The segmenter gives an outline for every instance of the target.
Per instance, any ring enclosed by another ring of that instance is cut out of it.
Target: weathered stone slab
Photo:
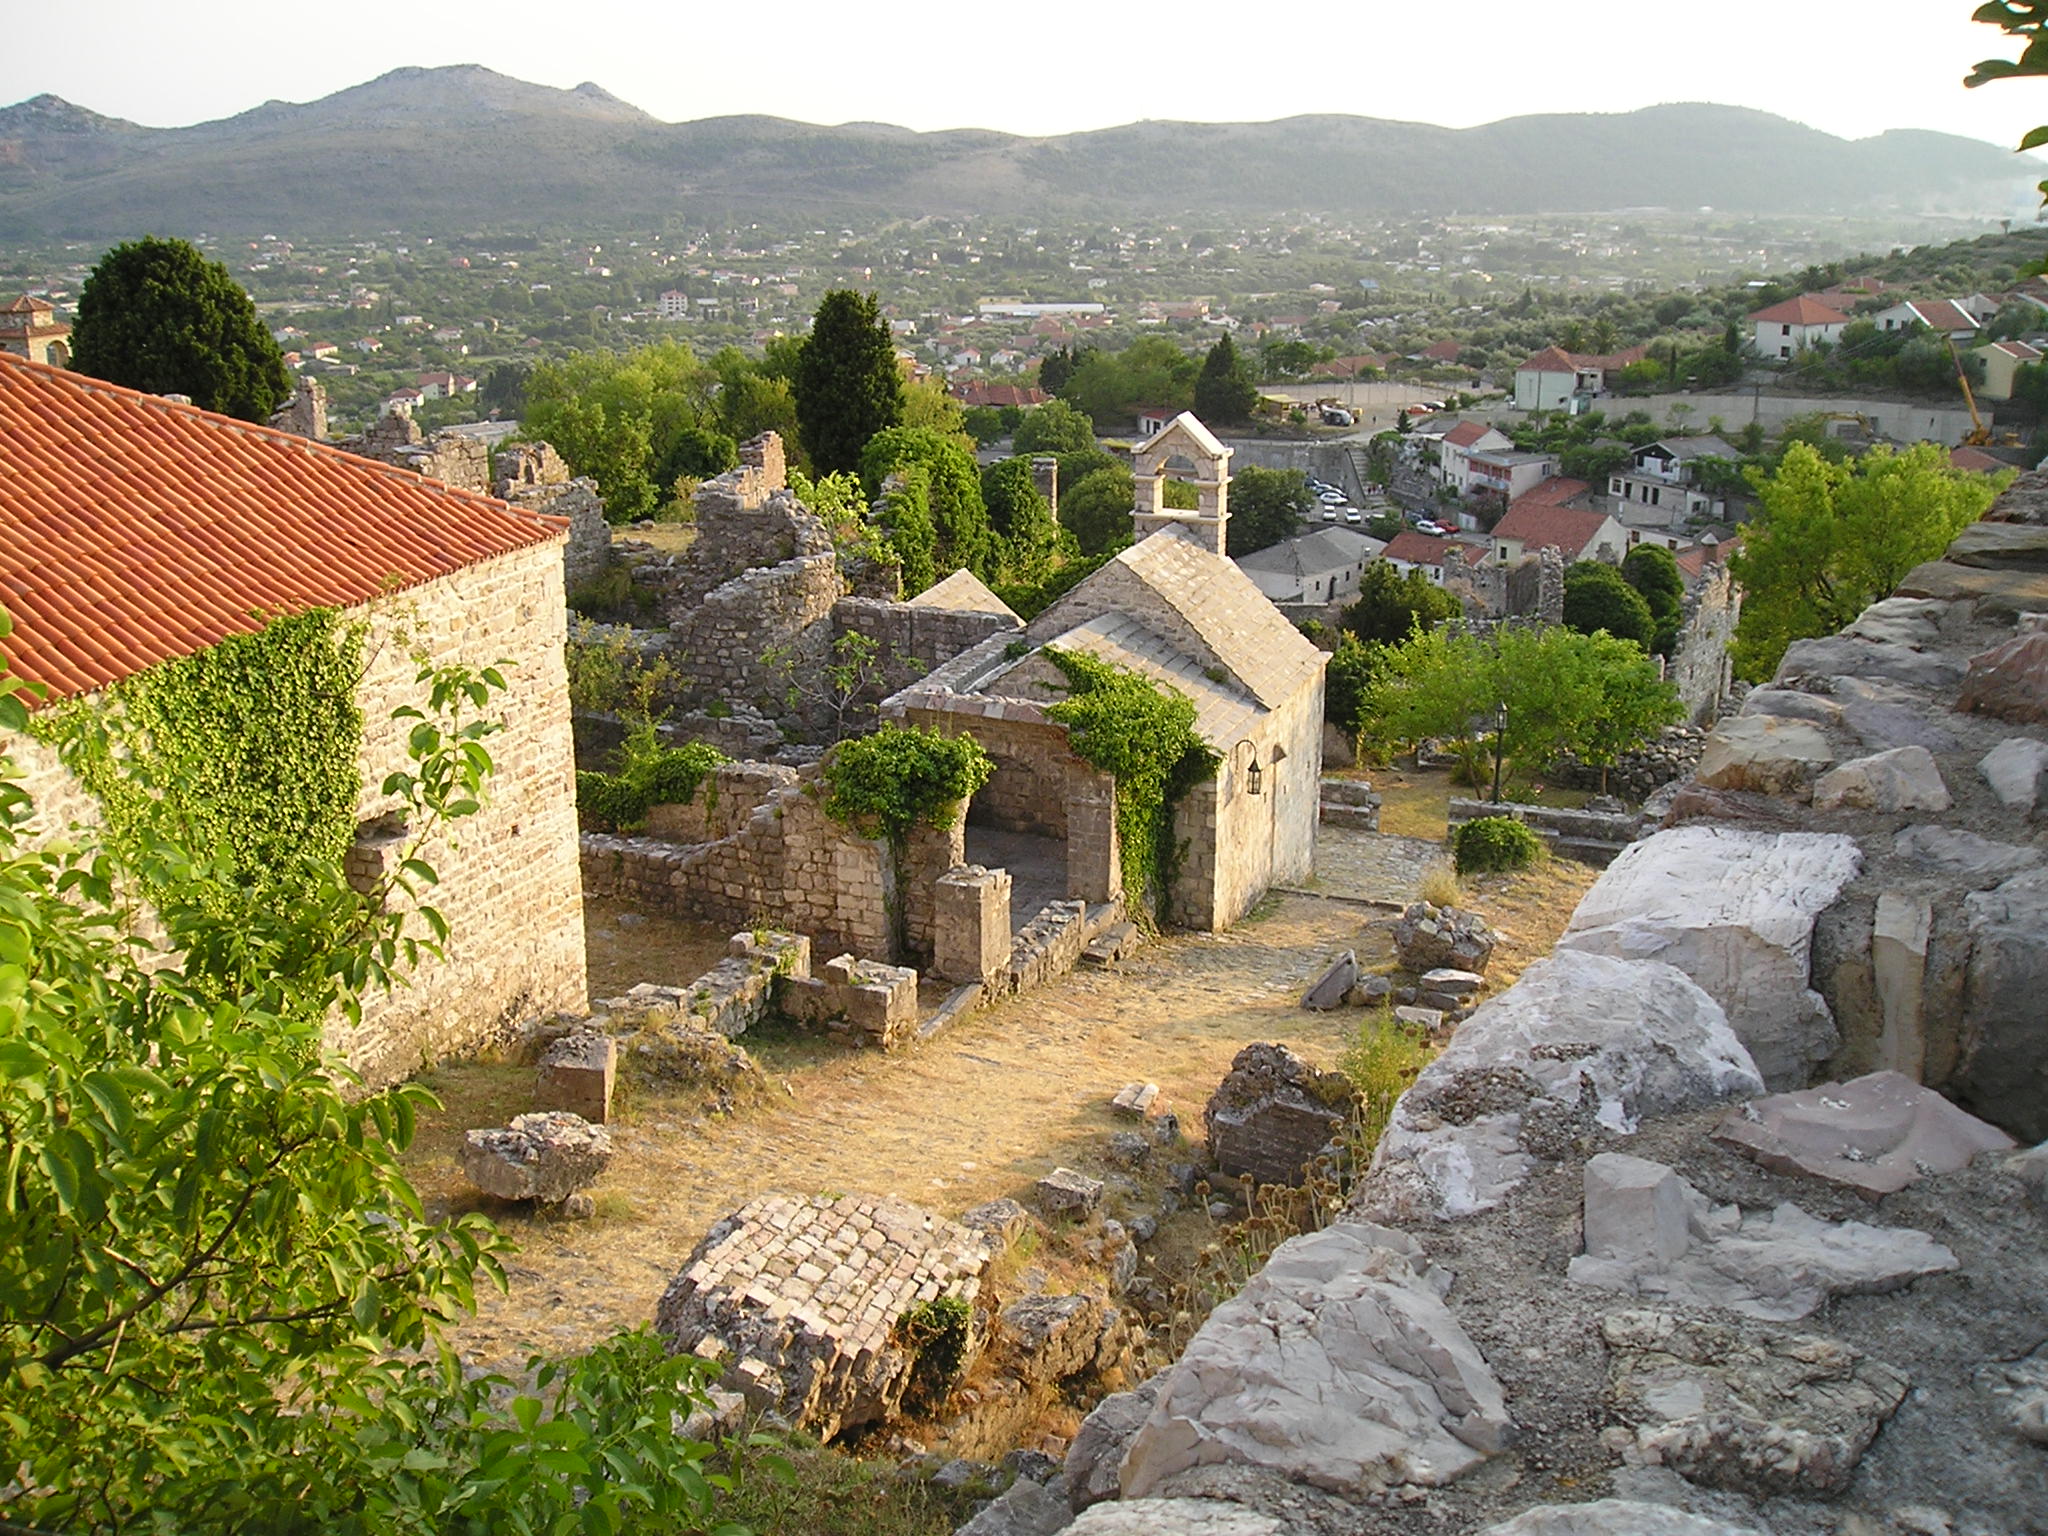
[[[1966,976],[1962,1025],[1962,1063],[1953,1083],[1958,1100],[2025,1143],[2048,1139],[2048,870],[2034,870],[2008,879],[1991,891],[1969,894],[1963,903],[1971,950]]]
[[[1891,812],[1914,810],[1945,811],[1953,802],[1931,753],[1924,746],[1908,745],[1847,762],[1822,775],[1813,788],[1813,805],[1816,811],[1852,808]]]
[[[1589,1160],[1584,1173],[1584,1240],[1587,1253],[1662,1267],[1680,1258],[1691,1244],[1684,1184],[1668,1166],[1628,1155],[1607,1153]]]
[[[1068,1379],[1095,1367],[1107,1333],[1115,1321],[1114,1310],[1098,1295],[1041,1295],[1024,1296],[1003,1309],[999,1317],[1003,1343],[1023,1361],[1025,1380],[1050,1383]]]
[[[1926,970],[1933,925],[1933,904],[1925,894],[1890,887],[1879,894],[1874,911],[1870,952],[1872,974],[1883,1022],[1878,1045],[1878,1061],[1882,1067],[1899,1071],[1917,1081],[1926,1058]]]
[[[1713,1138],[1776,1171],[1819,1178],[1875,1197],[1894,1192],[1926,1176],[1960,1170],[1982,1152],[2011,1149],[2015,1144],[2005,1133],[1956,1107],[1939,1094],[1894,1071],[1880,1071],[1847,1082],[1751,1100],[1722,1121]]]
[[[1458,997],[1464,997],[1478,992],[1484,985],[1484,977],[1473,971],[1444,967],[1427,972],[1420,979],[1419,985],[1425,989]]]
[[[1833,699],[1793,689],[1767,686],[1753,689],[1743,702],[1739,715],[1766,715],[1786,719],[1799,720],[1821,726],[1839,725],[1842,721],[1842,707]]]
[[[1720,722],[1708,736],[1694,777],[1698,784],[1711,788],[1803,798],[1809,793],[1814,776],[1835,759],[1824,733],[1803,720],[1761,714],[1740,716]]]
[[[953,1536],[1055,1536],[1072,1524],[1073,1512],[1059,1494],[1028,1478],[1019,1477],[1012,1485],[956,1532]]]
[[[1300,1004],[1303,1008],[1327,1011],[1343,1006],[1346,992],[1357,982],[1359,973],[1355,952],[1347,949],[1333,961],[1303,995]]]
[[[1111,1103],[1112,1111],[1127,1118],[1142,1119],[1149,1114],[1159,1095],[1159,1088],[1155,1083],[1133,1082],[1124,1086],[1114,1097]]]
[[[1951,563],[1971,567],[2048,571],[2048,529],[2035,525],[1978,521],[1966,527],[1949,546],[1944,558]]]
[[[885,1197],[764,1195],[713,1225],[661,1296],[654,1324],[672,1351],[722,1362],[725,1385],[746,1395],[755,1410],[773,1410],[822,1438],[895,1416],[911,1378],[917,1348],[898,1324],[913,1307],[943,1296],[973,1301],[991,1254],[981,1235],[900,1200]]]
[[[1234,1503],[1201,1498],[1165,1498],[1094,1504],[1065,1529],[1074,1536],[1293,1536],[1286,1525],[1277,1518]]]
[[[2041,801],[2044,776],[2048,776],[2048,742],[2022,737],[2012,737],[1999,742],[1978,763],[1978,771],[2004,805],[2025,814],[2032,814]]]
[[[1905,645],[1880,643],[1843,635],[1793,641],[1786,651],[1773,680],[1781,684],[1793,678],[1844,676],[1862,678],[1883,678],[1923,689],[1950,689],[1961,679],[1962,665],[1945,654],[1915,650]]]
[[[960,1216],[960,1224],[982,1235],[994,1252],[1008,1248],[1030,1224],[1030,1213],[1016,1200],[1000,1198],[971,1208]]]
[[[1689,1513],[1668,1506],[1621,1499],[1608,1499],[1580,1504],[1535,1506],[1507,1521],[1485,1528],[1476,1536],[1765,1536],[1757,1527]]]
[[[1669,1466],[1690,1481],[1759,1497],[1834,1495],[1844,1490],[1865,1451],[1902,1401],[1910,1383],[1901,1372],[1837,1340],[1811,1335],[1786,1335],[1686,1320],[1662,1310],[1630,1310],[1609,1315],[1601,1325],[1609,1356],[1609,1399],[1617,1418],[1634,1432],[1636,1454],[1647,1464]]]
[[[1988,569],[1937,560],[1914,568],[1897,589],[1897,595],[1971,602],[1979,619],[2008,620],[2022,613],[2048,611],[2048,572],[2019,569]]]
[[[1571,920],[1559,947],[1664,962],[1685,972],[1719,1003],[1768,1086],[1799,1087],[1814,1064],[1832,1054],[1839,1040],[1830,1009],[1808,983],[1813,920],[1834,901],[1860,867],[1861,854],[1853,839],[1835,834],[1771,833],[1708,825],[1686,825],[1632,844],[1589,890]]]
[[[1104,1187],[1102,1182],[1072,1169],[1060,1167],[1036,1182],[1034,1192],[1041,1209],[1048,1214],[1091,1211],[1100,1202]]]
[[[1132,1390],[1103,1397],[1087,1415],[1069,1445],[1064,1464],[1072,1509],[1077,1512],[1118,1495],[1118,1469],[1129,1443],[1150,1416],[1168,1372],[1161,1372]]]
[[[1718,1004],[1688,977],[1671,966],[1562,949],[1529,967],[1515,986],[1478,1008],[1397,1102],[1353,1209],[1386,1221],[1471,1214],[1494,1206],[1544,1160],[1560,1157],[1599,1130],[1630,1135],[1640,1118],[1761,1092],[1764,1085]]]
[[[1498,1382],[1482,1356],[1404,1251],[1385,1245],[1376,1230],[1342,1224],[1284,1242],[1241,1293],[1212,1312],[1160,1389],[1157,1406],[1131,1444],[1120,1469],[1123,1493],[1141,1499],[1176,1474],[1201,1465],[1233,1464],[1255,1467],[1341,1494],[1360,1495],[1398,1484],[1436,1485],[1452,1481],[1504,1447],[1513,1431]]]
[[[550,1111],[515,1116],[508,1127],[472,1130],[465,1136],[460,1158],[466,1175],[485,1193],[506,1200],[530,1199],[554,1204],[582,1191],[603,1174],[614,1152],[608,1131],[570,1112]]]
[[[1882,644],[1902,645],[1915,650],[1931,649],[1940,643],[1940,623],[1951,605],[1938,600],[1894,597],[1881,600],[1869,606],[1842,633],[1855,638]]]
[[[1393,1017],[1398,1022],[1434,1037],[1443,1032],[1445,1025],[1445,1011],[1434,1007],[1404,1005],[1393,1008]]]
[[[1309,1161],[1348,1125],[1358,1093],[1343,1073],[1320,1071],[1283,1045],[1256,1042],[1241,1049],[1203,1111],[1211,1162],[1229,1178],[1247,1173],[1262,1184],[1300,1184]]]
[[[2039,849],[1986,839],[1964,829],[1921,823],[1904,829],[1894,839],[1894,853],[1915,863],[1974,882],[1989,883],[2037,866],[2044,857]]]
[[[1959,709],[2018,723],[2048,723],[2048,633],[2023,634],[1970,658],[1957,705]]]
[[[1763,1320],[1788,1321],[1808,1315],[1832,1295],[1878,1293],[1898,1289],[1919,1277],[1957,1268],[1955,1254],[1918,1230],[1819,1220],[1787,1202],[1766,1213],[1714,1205],[1666,1167],[1605,1152],[1588,1160],[1583,1177],[1587,1204],[1586,1251],[1569,1262],[1568,1275],[1574,1283],[1679,1302],[1719,1307]],[[1671,1196],[1658,1188],[1667,1178],[1686,1203],[1688,1244],[1676,1257],[1666,1257],[1673,1240],[1665,1212]],[[1642,1191],[1625,1206],[1594,1220],[1593,1211],[1608,1197],[1611,1185]]]

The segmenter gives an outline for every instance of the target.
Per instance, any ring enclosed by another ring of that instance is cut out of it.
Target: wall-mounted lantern
[[[1256,744],[1246,737],[1237,743],[1230,749],[1233,760],[1239,747],[1249,748],[1251,753],[1250,759],[1245,775],[1247,791],[1252,797],[1262,794],[1264,771],[1258,759],[1258,750]]]

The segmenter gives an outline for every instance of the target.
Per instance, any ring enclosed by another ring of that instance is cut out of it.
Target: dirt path
[[[620,1154],[597,1193],[599,1217],[578,1223],[538,1220],[516,1207],[491,1208],[518,1246],[508,1296],[491,1296],[458,1336],[466,1358],[497,1369],[518,1368],[530,1352],[571,1349],[651,1319],[660,1292],[708,1227],[748,1198],[770,1190],[891,1192],[951,1215],[996,1196],[1022,1197],[1034,1180],[1060,1163],[1102,1173],[1112,1094],[1131,1079],[1154,1080],[1191,1135],[1199,1138],[1201,1107],[1242,1045],[1281,1038],[1321,1064],[1334,1065],[1358,1022],[1353,1013],[1311,1014],[1296,1006],[1300,992],[1335,952],[1353,946],[1368,966],[1391,957],[1386,917],[1355,905],[1300,895],[1276,897],[1231,933],[1177,935],[1148,946],[1114,971],[1080,971],[1034,993],[980,1010],[942,1036],[888,1056],[852,1052],[812,1036],[777,1031],[743,1041],[790,1094],[786,1102],[707,1119],[699,1101],[624,1091],[612,1127]],[[531,1069],[462,1064],[429,1078],[447,1108],[424,1127],[410,1159],[423,1194],[440,1209],[473,1208],[453,1154],[465,1127],[499,1123],[530,1106]],[[1393,900],[1407,895],[1414,850],[1363,846],[1329,862],[1325,885]],[[592,958],[615,976],[619,958],[594,937]],[[593,933],[618,933],[617,912],[594,913]]]

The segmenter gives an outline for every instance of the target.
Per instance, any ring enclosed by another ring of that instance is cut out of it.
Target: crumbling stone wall
[[[826,701],[800,696],[793,710],[788,698],[792,680],[817,689],[830,659],[832,611],[844,588],[835,559],[829,552],[810,554],[743,571],[680,611],[670,624],[673,654],[685,677],[681,698],[686,707],[704,707],[715,701],[750,704],[771,715],[797,714],[810,729],[822,729],[828,722]]]
[[[411,471],[461,489],[487,495],[492,491],[488,448],[480,439],[446,428],[424,441],[420,427],[407,415],[395,414],[381,417],[361,435],[336,440],[337,448]]]
[[[311,376],[303,376],[298,380],[292,399],[269,419],[268,425],[275,429],[318,441],[326,441],[328,428],[328,408],[327,393],[323,382]]]
[[[1507,569],[1500,617],[1533,617],[1545,624],[1560,624],[1563,620],[1564,576],[1565,564],[1559,550],[1547,548]]]
[[[1010,615],[936,608],[856,596],[839,599],[831,613],[833,644],[846,634],[859,634],[875,642],[879,667],[878,682],[862,690],[858,703],[870,707],[928,674],[934,669],[994,634],[1021,631],[1022,625]]]
[[[1741,593],[1725,564],[1708,565],[1701,580],[1684,596],[1682,625],[1666,676],[1676,687],[1693,724],[1710,724],[1719,715],[1733,685],[1732,660],[1729,651],[1740,615]]]

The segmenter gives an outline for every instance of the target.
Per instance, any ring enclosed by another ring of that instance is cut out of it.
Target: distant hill
[[[1887,209],[1997,212],[2022,205],[2041,168],[1988,143],[1928,132],[1894,132],[1851,142],[1751,109],[1688,103],[1626,113],[1534,115],[1462,130],[1333,114],[1249,124],[1144,123],[1043,139],[972,130],[924,133],[874,123],[821,127],[756,115],[666,124],[588,83],[568,91],[524,83],[476,66],[401,69],[308,104],[271,101],[231,118],[180,129],[148,129],[44,95],[0,110],[0,238],[128,236],[137,233],[521,229],[557,224],[869,216],[1115,214],[1219,219],[1311,210],[1333,214],[1578,211],[1647,206],[1785,213]]]

